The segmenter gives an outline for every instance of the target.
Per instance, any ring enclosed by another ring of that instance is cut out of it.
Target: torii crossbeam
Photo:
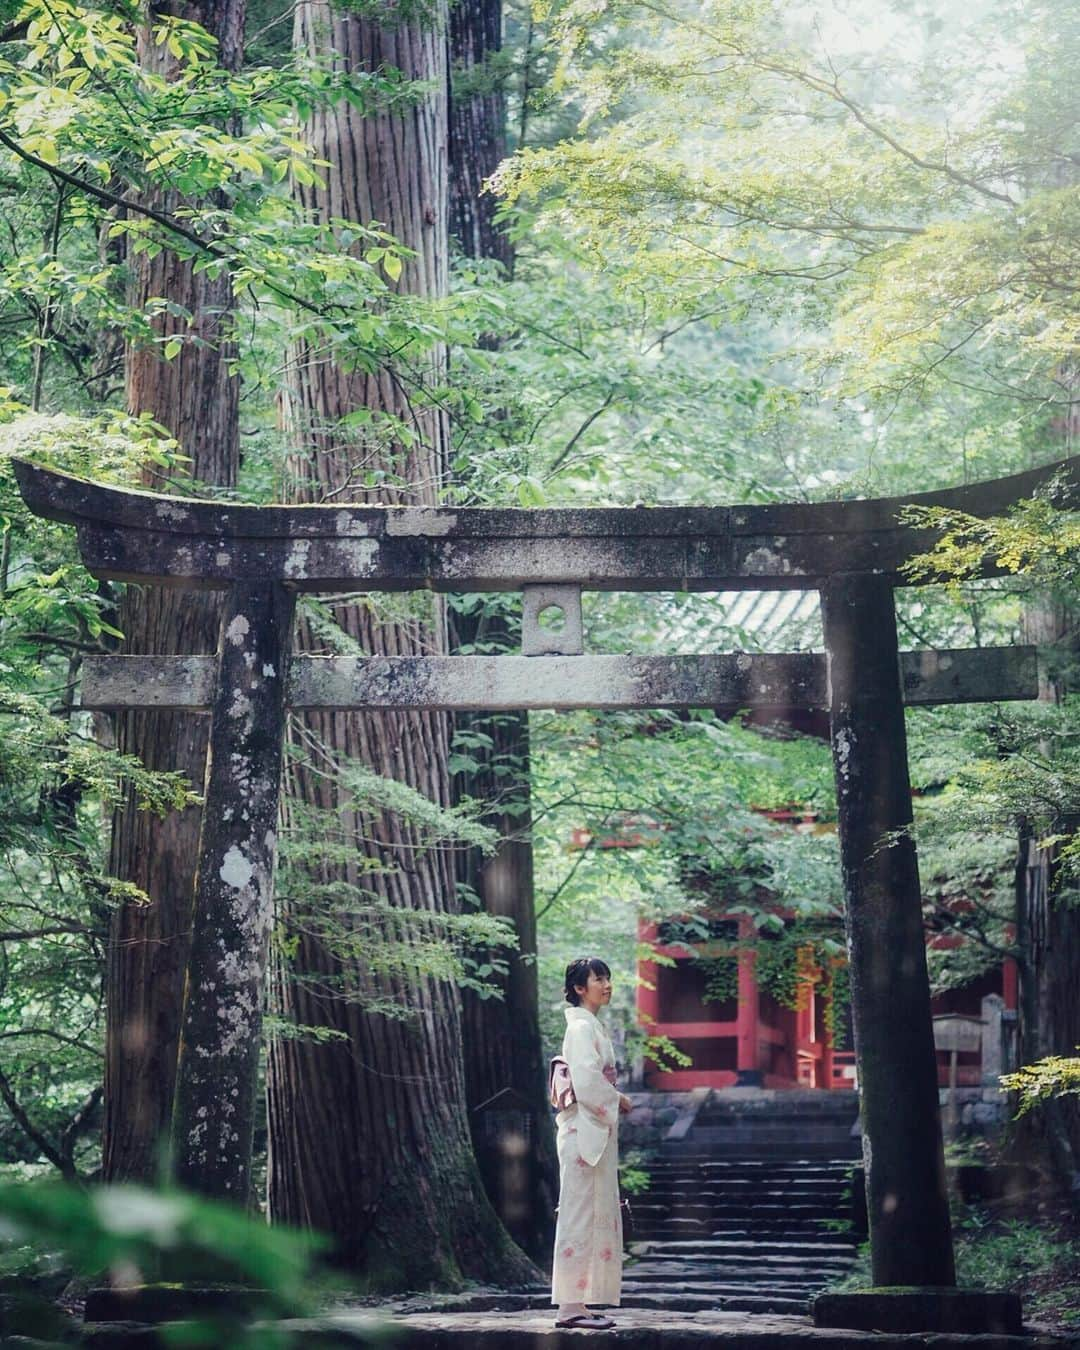
[[[1029,698],[1038,690],[1032,649],[899,653],[892,590],[909,582],[899,568],[934,544],[934,532],[904,525],[898,515],[908,505],[942,506],[980,517],[997,515],[1057,477],[1061,506],[1080,503],[1080,457],[1038,470],[943,492],[874,500],[774,506],[545,510],[232,505],[108,487],[19,460],[15,474],[30,510],[75,525],[84,564],[99,578],[226,591],[218,656],[92,658],[85,665],[84,706],[207,708],[212,720],[196,888],[193,938],[178,1071],[172,1150],[179,1179],[197,1190],[244,1199],[249,1183],[262,993],[269,933],[285,706],[349,708],[827,706],[835,771],[874,1282],[878,1285],[940,1285],[954,1280],[922,916],[904,730],[904,703]],[[582,652],[581,590],[708,590],[817,588],[821,594],[826,654],[600,657]],[[523,591],[523,656],[288,660],[295,593],[345,590]],[[544,632],[537,616],[553,606],[566,616],[562,634]]]

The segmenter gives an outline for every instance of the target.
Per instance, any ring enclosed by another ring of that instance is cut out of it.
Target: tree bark
[[[292,961],[279,960],[275,993],[282,1016],[298,1025],[329,1027],[349,1038],[321,1044],[288,1036],[272,1045],[268,1075],[269,1201],[272,1216],[330,1233],[338,1259],[360,1272],[365,1288],[380,1290],[456,1285],[465,1277],[515,1282],[536,1275],[526,1258],[510,1241],[485,1197],[470,1146],[466,1113],[458,989],[447,981],[376,973],[334,953],[316,932],[318,918],[294,899],[281,921],[297,945]],[[439,91],[397,112],[362,117],[346,104],[316,112],[304,133],[329,163],[326,186],[302,189],[303,201],[320,216],[379,222],[417,254],[405,264],[399,288],[435,297],[447,290],[447,162],[445,9],[386,28],[332,9],[321,0],[303,0],[297,12],[297,41],[312,54],[358,72],[394,67],[410,80],[432,81]],[[445,478],[447,426],[437,407],[415,406],[391,371],[348,372],[312,349],[298,351],[289,410],[294,429],[299,499],[432,504]],[[341,813],[343,827],[356,841],[356,860],[343,868],[330,860],[314,867],[315,881],[345,883],[397,909],[446,913],[456,906],[452,860],[445,848],[425,847],[417,831],[397,815],[343,809],[338,781],[300,764],[289,787],[295,799]],[[444,714],[309,714],[298,720],[301,741],[316,740],[332,759],[358,759],[380,775],[399,779],[439,804],[448,805],[448,720]],[[447,650],[444,608],[432,596],[411,621],[380,621],[369,606],[350,603],[335,609],[340,626],[368,653],[406,655]],[[417,433],[409,448],[352,437],[340,420],[358,407],[392,413]],[[367,1010],[356,999],[390,997],[409,1008],[405,1021]],[[367,491],[356,482],[360,467],[390,470],[389,486]],[[315,638],[300,624],[297,649],[314,650]]]
[[[484,191],[484,186],[506,155],[506,103],[500,60],[502,45],[502,0],[457,0],[450,6],[450,232],[467,258],[496,260],[510,273],[513,266],[513,249],[508,235],[494,223],[499,201],[494,193]]]
[[[164,820],[137,810],[129,797],[113,819],[109,872],[138,886],[150,899],[149,905],[126,904],[116,911],[111,926],[108,969],[103,1172],[106,1181],[151,1180],[158,1171],[171,1116],[200,816],[197,807],[169,814]],[[238,380],[227,368],[234,349],[228,331],[232,300],[228,277],[212,278],[164,250],[154,258],[133,255],[130,303],[141,307],[151,296],[166,296],[193,316],[190,328],[182,317],[165,314],[154,320],[155,336],[194,337],[171,362],[160,359],[160,345],[128,346],[125,355],[126,401],[131,414],[147,414],[164,426],[190,458],[185,471],[200,484],[233,487],[239,469]],[[156,654],[214,653],[217,645],[220,603],[212,594],[128,586],[117,622],[124,634],[121,652]],[[117,748],[140,758],[151,769],[180,770],[200,789],[205,775],[208,719],[186,713],[128,712],[116,717]],[[154,17],[171,13],[201,24],[218,39],[220,63],[236,70],[241,56],[245,0],[186,0],[154,6]],[[153,44],[148,27],[138,32],[142,64],[167,77],[175,58]],[[148,472],[146,486],[161,485]]]
[[[489,1197],[510,1234],[537,1262],[550,1260],[558,1186],[551,1113],[547,1103],[538,1009],[537,946],[529,808],[528,713],[458,714],[455,725],[491,737],[489,748],[469,750],[483,762],[478,770],[455,780],[456,793],[489,803],[481,818],[500,835],[495,854],[486,858],[473,848],[457,854],[457,879],[477,895],[484,913],[508,919],[518,939],[518,949],[492,954],[509,964],[505,975],[490,974],[486,979],[500,988],[502,996],[482,998],[470,990],[463,991],[463,1032],[466,1072],[465,1087],[474,1147]],[[498,1121],[512,1121],[519,1112],[528,1121],[524,1133]]]
[[[481,733],[491,744],[469,747],[477,770],[456,775],[451,786],[456,800],[468,797],[488,803],[483,820],[500,835],[495,855],[487,859],[475,848],[457,853],[457,882],[477,896],[483,911],[509,920],[518,938],[518,950],[496,954],[509,961],[505,977],[487,977],[501,988],[502,998],[482,998],[468,989],[462,995],[467,1098],[474,1147],[488,1195],[511,1235],[535,1259],[546,1262],[550,1256],[558,1188],[554,1138],[546,1097],[538,1008],[535,915],[529,791],[529,723],[527,711],[495,714],[456,714],[454,731]],[[502,38],[502,0],[456,0],[450,11],[450,231],[467,257],[497,261],[509,275],[513,266],[512,242],[493,220],[499,200],[483,188],[506,154],[506,105],[499,67]],[[455,652],[481,641],[514,650],[519,644],[519,624],[501,608],[488,620],[482,611],[451,614],[451,643]],[[528,1134],[490,1128],[501,1118],[498,1097],[527,1120]]]
[[[1040,848],[1029,824],[1023,823],[1020,830],[1017,899],[1017,935],[1020,948],[1019,1050],[1021,1063],[1031,1063],[1050,1055],[1074,1056],[1080,1041],[1080,1001],[1075,997],[1076,973],[1080,966],[1080,905],[1063,896],[1056,847]],[[1010,1153],[1045,1164],[1067,1191],[1080,1191],[1080,1110],[1074,1097],[1052,1100],[1019,1120],[1010,1142]],[[1034,598],[1024,608],[1024,640],[1041,646],[1040,701],[1058,703],[1066,695],[1071,619],[1069,605],[1047,593]],[[1075,816],[1055,821],[1054,834],[1069,834],[1080,826]]]

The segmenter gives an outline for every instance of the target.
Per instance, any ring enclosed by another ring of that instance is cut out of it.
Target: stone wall
[[[692,1111],[696,1114],[695,1092],[690,1091],[643,1091],[627,1093],[634,1103],[634,1111],[620,1120],[619,1129],[620,1150],[633,1149],[649,1150],[658,1147],[673,1125]]]

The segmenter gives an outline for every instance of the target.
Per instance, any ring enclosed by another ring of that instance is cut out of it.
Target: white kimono
[[[552,1300],[555,1305],[578,1303],[619,1305],[622,1269],[622,1228],[617,1169],[617,1138],[620,1094],[615,1085],[615,1061],[611,1042],[598,1018],[582,1007],[566,1007],[567,1028],[561,1052],[569,1065],[576,1103],[556,1116],[560,1183],[560,1195],[554,1251]]]

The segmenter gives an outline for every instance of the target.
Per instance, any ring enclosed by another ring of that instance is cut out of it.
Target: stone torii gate
[[[270,924],[285,709],[443,709],[805,706],[828,709],[835,770],[874,1283],[897,1287],[954,1284],[926,959],[906,751],[904,704],[1031,698],[1038,692],[1032,648],[899,652],[892,592],[904,562],[933,545],[934,534],[898,522],[905,505],[937,505],[983,517],[998,514],[1060,474],[1069,504],[1080,500],[1080,457],[1044,469],[948,491],[899,498],[798,505],[512,510],[317,505],[260,507],[217,503],[111,488],[19,460],[14,469],[30,510],[75,525],[84,565],[99,578],[226,592],[217,657],[92,657],[84,663],[83,706],[103,709],[167,707],[208,710],[212,720],[172,1139],[177,1180],[205,1193],[245,1200],[249,1185],[261,1011]],[[819,589],[826,653],[644,657],[583,654],[581,589],[718,591],[732,589]],[[295,594],[357,590],[523,591],[522,656],[289,658]],[[564,613],[561,633],[544,631],[538,615],[553,607]]]

